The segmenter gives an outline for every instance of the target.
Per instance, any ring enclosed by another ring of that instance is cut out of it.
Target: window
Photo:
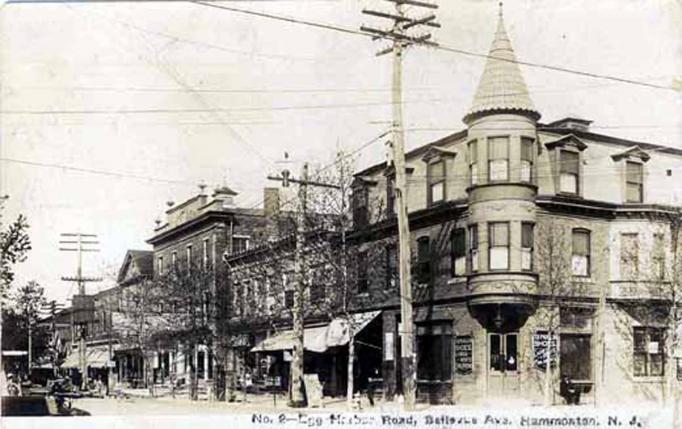
[[[241,286],[239,282],[234,282],[233,285],[233,298],[232,296],[233,302],[234,314],[239,315],[241,314],[242,304],[242,293]]]
[[[572,272],[574,276],[579,276],[586,277],[590,275],[590,231],[579,229],[574,229],[572,232]]]
[[[209,267],[209,239],[207,238],[203,240],[202,259],[202,265],[205,270]]]
[[[489,336],[489,354],[490,370],[500,372],[517,371],[518,363],[518,354],[517,333],[511,333],[503,334],[495,333],[491,333]]]
[[[469,226],[469,246],[470,264],[470,268],[472,272],[477,272],[479,268],[479,244],[478,229],[478,225],[474,224]]]
[[[521,152],[520,156],[521,160],[520,177],[520,181],[530,183],[533,181],[533,177],[532,173],[533,169],[533,156],[534,140],[526,137],[521,137]]]
[[[353,189],[352,197],[353,223],[356,228],[366,226],[369,220],[368,217],[368,189],[364,186],[358,186]]]
[[[285,290],[284,293],[284,300],[285,308],[288,309],[292,309],[294,304],[294,291],[292,290]]]
[[[367,274],[368,268],[367,264],[368,260],[368,255],[366,251],[362,251],[357,254],[357,271],[358,269],[357,278],[357,289],[358,293],[366,293],[368,290],[368,278]]]
[[[643,164],[628,161],[626,164],[626,202],[639,203],[643,202]]]
[[[386,257],[385,266],[386,277],[385,288],[392,288],[396,286],[398,282],[399,277],[398,268],[398,252],[397,245],[393,243],[385,246],[385,253]]]
[[[620,267],[621,269],[621,280],[637,280],[639,276],[638,266],[639,268],[639,241],[637,233],[622,233],[621,238]]]
[[[177,269],[177,252],[173,251],[171,255],[171,261],[172,267],[173,269]]]
[[[524,222],[522,223],[521,246],[521,266],[522,270],[532,270],[533,266],[532,259],[533,261],[534,238],[534,223]]]
[[[665,242],[664,235],[659,233],[653,234],[653,246],[651,254],[652,262],[652,273],[655,280],[664,280],[666,276],[665,275],[666,268],[665,259],[666,259],[665,252]]]
[[[451,381],[452,369],[452,326],[448,323],[436,323],[438,324],[417,325],[417,353],[418,357],[417,368],[417,378],[420,380],[437,381]]]
[[[310,285],[309,295],[311,303],[315,303],[320,301],[324,299],[326,294],[325,285],[323,281],[317,281]]]
[[[494,222],[489,224],[489,266],[490,270],[504,270],[509,268],[509,222]]]
[[[488,168],[489,166],[488,176],[490,182],[501,181],[507,181],[509,178],[509,170],[508,166],[509,158],[509,141],[508,137],[492,137],[488,139]]]
[[[664,352],[665,348],[664,335],[664,329],[651,327],[633,327],[633,368],[634,376],[664,376]]]
[[[189,271],[190,269],[191,271],[193,258],[192,250],[192,246],[190,245],[189,244],[186,248],[186,265]]]
[[[442,160],[428,164],[427,172],[428,186],[428,205],[436,204],[445,200],[445,162]]]
[[[575,152],[564,150],[560,150],[560,192],[571,194],[579,195],[579,154]]]
[[[157,260],[157,270],[158,274],[163,274],[164,268],[164,261],[163,256],[159,256]]]
[[[422,237],[417,240],[417,268],[416,279],[418,283],[426,284],[431,282],[430,241],[429,237]]]
[[[397,214],[395,204],[396,206],[395,182],[395,176],[387,176],[386,195],[386,200],[387,214],[390,216]]]
[[[477,141],[475,140],[468,143],[469,165],[470,183],[472,186],[478,184],[478,175],[479,177],[478,168],[478,148]]]
[[[590,370],[591,360],[591,350],[590,346],[591,336],[583,334],[560,334],[560,374],[565,375],[574,380],[590,380],[591,368]]]
[[[465,228],[457,228],[452,232],[451,239],[451,275],[452,277],[465,275],[466,271],[466,243]]]
[[[249,244],[249,239],[248,237],[244,237],[234,236],[232,240],[233,241],[232,246],[232,253],[236,253],[243,252],[247,250],[248,250]]]

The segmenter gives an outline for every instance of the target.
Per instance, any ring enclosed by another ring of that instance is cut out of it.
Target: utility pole
[[[395,9],[394,13],[390,13],[364,9],[363,13],[372,16],[392,20],[394,24],[389,31],[362,26],[361,30],[375,35],[377,39],[391,39],[393,45],[378,52],[377,56],[393,53],[392,83],[393,129],[392,154],[395,177],[396,208],[398,220],[400,296],[401,308],[401,356],[404,400],[405,411],[414,411],[416,399],[416,371],[414,347],[415,343],[412,302],[410,233],[406,195],[407,186],[406,181],[402,100],[402,59],[405,49],[413,44],[435,46],[435,42],[428,42],[432,34],[408,35],[407,30],[416,27],[426,26],[439,28],[440,24],[434,23],[435,15],[431,14],[420,18],[411,18],[406,16],[404,5],[433,9],[439,8],[435,4],[414,0],[386,0],[394,4]]]
[[[294,254],[294,298],[292,316],[295,339],[292,352],[291,375],[291,393],[289,405],[293,407],[303,407],[305,403],[302,390],[302,379],[304,372],[304,298],[307,277],[305,259],[305,249],[307,202],[307,196],[308,186],[315,186],[338,189],[338,186],[310,180],[308,163],[303,163],[300,180],[290,177],[290,172],[286,169],[282,171],[281,176],[267,176],[269,180],[281,181],[284,188],[288,187],[290,183],[298,183],[298,202],[295,249]]]
[[[57,312],[63,309],[64,305],[59,303],[58,304],[56,300],[52,300],[45,303],[42,309],[47,311],[50,316],[50,323],[51,341],[52,345],[51,348],[52,355],[51,357],[53,370],[53,374],[56,378],[57,374],[57,369],[58,353],[59,353],[57,341],[57,321],[56,323]]]
[[[85,285],[89,282],[100,282],[103,278],[87,277],[82,276],[82,254],[85,252],[99,252],[99,249],[92,247],[100,242],[96,240],[97,235],[93,234],[73,233],[62,233],[59,243],[63,247],[59,247],[59,251],[77,252],[78,256],[77,273],[75,277],[64,276],[61,280],[69,282],[76,282],[78,286],[78,294],[72,297],[72,314],[71,319],[73,328],[74,323],[78,325],[79,349],[79,366],[81,373],[81,387],[84,391],[87,387],[86,334],[87,336],[87,313],[94,310],[87,299]],[[74,311],[79,310],[78,320],[74,320]]]

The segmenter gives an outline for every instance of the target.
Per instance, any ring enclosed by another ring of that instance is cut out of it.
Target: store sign
[[[323,390],[317,374],[303,374],[303,380],[304,384],[307,403],[308,407],[322,407],[322,402]]]
[[[455,337],[455,371],[457,375],[467,375],[473,373],[473,337],[469,335]]]
[[[384,351],[384,361],[394,361],[394,347],[395,349],[394,340],[394,336],[392,332],[385,332]]]
[[[547,352],[549,346],[549,354],[552,367],[557,366],[558,356],[558,338],[556,334],[552,335],[551,342],[550,344],[549,333],[546,331],[536,331],[533,335],[534,368],[535,367],[545,371],[547,364]]]

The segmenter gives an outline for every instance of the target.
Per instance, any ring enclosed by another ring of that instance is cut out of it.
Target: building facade
[[[623,397],[660,400],[665,394],[667,376],[677,370],[670,353],[675,337],[670,315],[670,295],[680,284],[676,267],[682,193],[682,150],[594,133],[588,120],[570,117],[542,124],[518,65],[501,16],[473,103],[463,119],[466,129],[406,153],[407,196],[411,241],[418,400],[443,403],[469,403],[498,398],[561,404],[559,377],[568,377],[583,393],[582,402],[619,400]],[[355,342],[371,346],[360,361],[374,363],[355,383],[361,387],[374,376],[382,379],[384,395],[390,399],[402,393],[400,353],[401,333],[393,166],[383,162],[356,173],[352,199],[354,229],[347,237],[356,259],[349,265],[354,273],[351,308],[354,314],[377,315],[357,331],[368,336]],[[253,335],[245,345],[254,354],[284,352],[292,346],[281,339],[291,334],[291,297],[286,286],[275,295],[265,279],[260,289],[256,274],[270,259],[256,251],[227,258],[234,296],[247,296],[249,301],[233,303],[244,310],[242,331]],[[331,332],[334,316],[308,315],[304,342],[312,360],[319,357],[314,347],[317,326]],[[321,279],[310,283],[336,284],[323,266],[309,269],[308,277]],[[271,312],[271,302],[281,304],[283,311],[253,318],[260,306]],[[545,375],[548,364],[552,369],[548,395]],[[310,306],[320,300],[305,294]],[[305,369],[312,372],[326,371],[318,366]],[[265,323],[277,319],[277,328]],[[348,341],[337,351],[348,350]]]

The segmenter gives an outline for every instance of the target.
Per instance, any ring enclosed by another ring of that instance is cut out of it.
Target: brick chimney
[[[264,215],[269,218],[276,216],[280,210],[280,204],[279,189],[266,187],[264,190]]]

